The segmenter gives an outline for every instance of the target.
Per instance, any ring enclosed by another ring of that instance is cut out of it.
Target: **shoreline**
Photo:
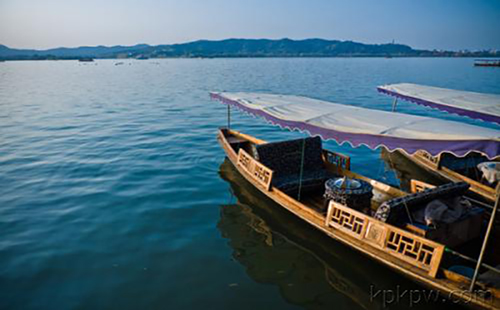
[[[112,57],[108,58],[104,57],[84,57],[87,58],[92,58],[94,61],[99,60],[117,60],[121,61],[132,60],[151,60],[174,59],[205,59],[203,60],[212,59],[275,59],[279,58],[284,59],[303,59],[336,58],[342,59],[357,58],[355,59],[364,58],[381,58],[385,59],[402,58],[437,58],[441,59],[445,58],[454,59],[461,59],[465,58],[470,59],[497,59],[499,56],[477,56],[473,55],[461,56],[441,56],[437,55],[421,56],[416,55],[400,56],[382,56],[370,55],[336,56],[259,56],[252,55],[254,56],[212,56],[208,57],[200,56],[186,57],[182,56],[174,57],[152,57],[145,59],[140,59],[131,57],[129,58],[116,58]],[[73,57],[69,58],[0,58],[0,62],[21,61],[79,61],[82,57]]]

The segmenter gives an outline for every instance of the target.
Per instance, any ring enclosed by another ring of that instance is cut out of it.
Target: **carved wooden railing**
[[[346,170],[350,170],[350,157],[342,154],[323,149],[323,155],[326,161],[341,168]]]
[[[237,163],[238,167],[239,166],[253,178],[256,182],[267,190],[271,189],[271,184],[273,173],[273,171],[264,165],[257,161],[243,149],[239,149]]]
[[[331,201],[329,206],[325,223],[326,227],[332,227],[348,234],[364,242],[368,245],[382,250],[386,253],[393,257],[406,262],[425,271],[432,277],[436,276],[443,253],[444,249],[444,245],[439,244],[393,226],[374,219],[362,213],[335,202]]]
[[[431,189],[436,187],[436,186],[426,183],[425,182],[412,179],[410,181],[410,185],[411,193],[415,193],[423,191],[427,189]]]

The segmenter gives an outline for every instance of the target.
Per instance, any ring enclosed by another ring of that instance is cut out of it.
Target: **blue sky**
[[[0,0],[0,44],[21,48],[49,48],[62,46],[103,45],[131,45],[139,43],[156,44],[178,43],[201,39],[248,38],[318,38],[348,40],[370,43],[385,43],[393,40],[416,48],[431,49],[500,49],[500,0],[354,0],[346,1],[324,0],[184,0],[89,0],[85,1],[67,0]]]

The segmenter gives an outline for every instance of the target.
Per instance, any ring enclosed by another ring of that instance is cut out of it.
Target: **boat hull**
[[[455,303],[458,299],[468,305],[478,306],[485,309],[500,309],[500,302],[496,297],[493,301],[475,297],[462,289],[459,294],[455,295],[458,290],[462,287],[466,287],[468,279],[447,271],[439,270],[446,275],[442,278],[433,277],[412,265],[395,259],[383,251],[368,247],[365,243],[338,229],[333,229],[325,224],[325,217],[321,214],[311,209],[282,192],[275,187],[267,188],[256,182],[254,178],[238,164],[238,155],[228,142],[224,134],[223,130],[219,130],[217,138],[225,152],[227,157],[242,176],[257,189],[276,203],[296,216],[322,232],[331,238],[340,242],[358,251],[376,261],[392,269],[410,279],[430,289],[439,291],[445,296],[453,297]],[[233,134],[240,135],[252,142],[258,144],[265,143],[265,141],[234,131],[229,131]],[[369,181],[373,185],[382,186],[375,181],[353,173],[355,176]],[[388,190],[393,192],[398,190],[386,185]]]

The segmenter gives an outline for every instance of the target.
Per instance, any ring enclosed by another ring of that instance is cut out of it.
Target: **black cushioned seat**
[[[257,160],[274,171],[272,182],[274,186],[288,193],[296,192],[298,190],[300,181],[300,170],[302,159],[302,155],[303,143],[305,143],[304,150],[304,158],[301,190],[308,191],[323,187],[326,180],[334,176],[325,169],[322,158],[322,143],[319,137],[308,138],[256,145],[254,151],[254,155]]]
[[[408,212],[412,213],[417,210],[424,207],[433,200],[450,198],[463,195],[470,187],[469,183],[461,182],[449,183],[430,189],[389,200],[381,204],[375,213],[374,218],[395,225],[402,225],[411,221],[408,216]]]

